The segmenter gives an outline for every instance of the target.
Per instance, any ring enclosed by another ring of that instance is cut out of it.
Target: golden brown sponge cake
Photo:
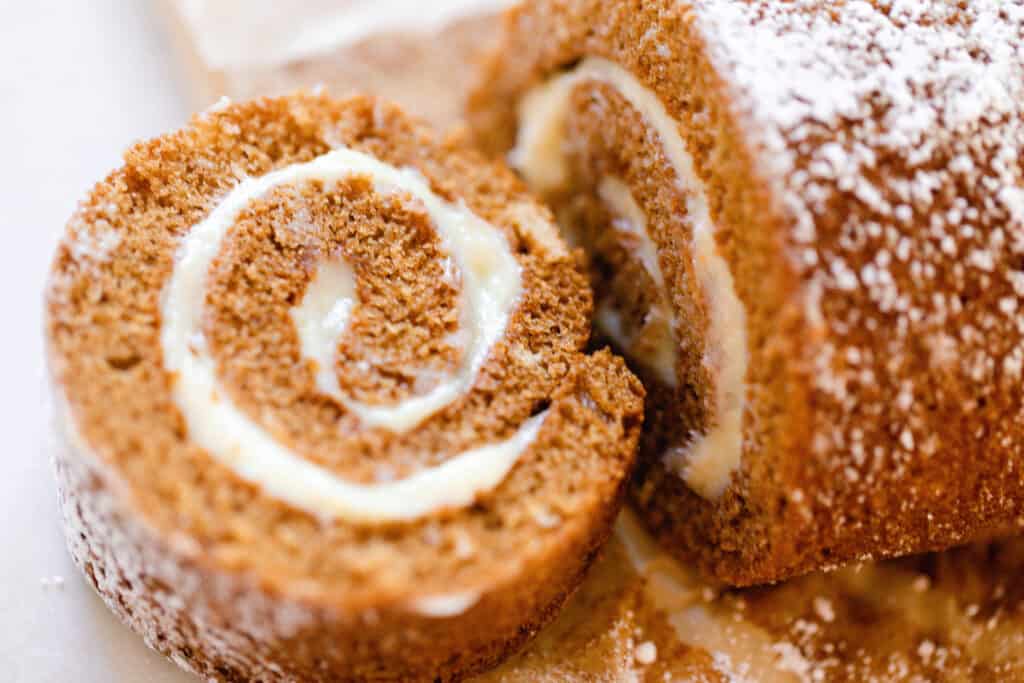
[[[509,156],[530,184],[550,202],[572,239],[587,248],[594,281],[596,327],[631,360],[648,387],[647,418],[634,497],[646,521],[666,546],[733,585],[764,582],[847,561],[939,549],[1024,520],[1024,184],[1021,162],[1024,143],[1024,9],[1019,2],[770,2],[766,0],[538,0],[508,14],[506,39],[472,101],[472,119],[482,145]]]
[[[71,555],[108,605],[152,647],[208,681],[450,680],[488,667],[512,652],[553,616],[575,587],[611,528],[630,468],[642,418],[642,387],[608,351],[585,357],[591,299],[585,275],[558,236],[550,213],[529,198],[513,175],[449,140],[440,140],[394,107],[374,99],[299,95],[232,105],[199,115],[183,130],[136,145],[76,210],[56,256],[46,297],[49,364],[68,444],[56,463]]]

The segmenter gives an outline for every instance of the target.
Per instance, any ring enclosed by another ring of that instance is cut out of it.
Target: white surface
[[[74,569],[63,547],[49,456],[49,410],[44,390],[41,345],[41,292],[55,240],[78,199],[90,185],[118,164],[120,153],[129,142],[181,124],[187,119],[168,47],[148,4],[139,0],[78,0],[25,2],[2,2],[3,27],[0,31],[0,110],[4,157],[0,172],[4,247],[0,252],[0,284],[6,313],[0,358],[0,398],[6,446],[0,467],[0,550],[0,679],[14,683],[166,683],[194,681],[148,649],[110,614]],[[45,578],[64,577],[63,587],[43,585]]]
[[[219,69],[276,64],[317,54],[343,43],[356,40],[372,31],[435,31],[471,11],[495,10],[511,5],[514,0],[432,0],[427,12],[421,0],[303,0],[303,13],[292,12],[293,4],[274,0],[175,0],[197,43],[200,56],[212,68]],[[262,47],[257,52],[250,49],[254,42]],[[242,11],[248,20],[238,21]]]

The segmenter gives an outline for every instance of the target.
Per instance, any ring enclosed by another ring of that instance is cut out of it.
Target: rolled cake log
[[[998,2],[893,4],[879,3],[541,0],[509,13],[505,39],[470,106],[479,141],[495,154],[505,153],[552,206],[571,239],[588,248],[595,289],[596,327],[625,353],[648,387],[647,419],[634,497],[648,525],[671,551],[733,585],[764,582],[849,561],[937,549],[981,537],[995,528],[1020,527],[1024,508],[1024,317],[1023,55],[1019,52],[1024,16],[1016,5]]]
[[[642,418],[642,387],[608,351],[585,357],[591,302],[586,278],[560,239],[550,213],[530,199],[510,171],[431,133],[388,104],[360,97],[339,102],[322,95],[297,95],[234,105],[199,115],[185,129],[130,148],[123,165],[95,187],[74,215],[55,259],[47,296],[48,356],[69,445],[56,461],[68,542],[74,559],[109,606],[152,647],[205,679],[226,681],[449,680],[485,668],[512,652],[558,612],[610,531],[630,469]]]

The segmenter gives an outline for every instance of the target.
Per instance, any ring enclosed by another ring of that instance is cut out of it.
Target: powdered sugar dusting
[[[232,664],[264,680],[282,680],[271,643],[293,637],[328,620],[337,620],[340,616],[331,610],[315,608],[295,600],[270,596],[248,578],[233,574],[205,572],[188,556],[167,552],[169,544],[184,550],[188,545],[169,538],[166,546],[144,520],[126,512],[131,498],[118,476],[88,446],[78,432],[62,395],[58,395],[58,424],[63,432],[56,462],[66,540],[72,558],[107,605],[144,638],[146,645],[170,658],[182,668],[207,678],[216,674],[210,661]],[[195,644],[201,643],[209,659],[196,656]]]
[[[712,661],[714,670],[720,675],[729,683],[753,683],[753,679],[748,676],[748,667],[735,665],[729,655],[719,651],[712,653]]]
[[[782,670],[793,674],[798,677],[800,681],[809,681],[813,680],[812,676],[813,666],[803,655],[797,647],[790,643],[786,642],[780,642],[773,645],[772,649],[778,657],[778,667]]]
[[[1024,15],[1019,1],[979,0],[962,9],[957,4],[902,0],[861,1],[825,4],[812,0],[781,3],[758,0],[749,3],[700,0],[696,3],[714,60],[740,94],[737,102],[742,114],[753,124],[750,129],[769,153],[759,155],[769,175],[788,186],[784,202],[800,219],[796,237],[802,241],[814,240],[813,216],[820,203],[814,176],[828,176],[887,216],[898,208],[887,202],[865,171],[875,166],[880,150],[891,150],[922,166],[942,142],[935,132],[971,133],[983,123],[1017,115],[1016,136],[1008,130],[999,137],[1018,153],[1021,146],[1019,118],[1024,90],[1023,47]],[[799,169],[799,144],[813,126],[837,127],[856,122],[873,123],[846,139],[819,146],[812,154],[806,169]],[[928,187],[941,185],[940,179],[920,177],[919,198],[927,200]],[[1009,173],[1000,178],[1000,190],[1019,185],[1019,174]],[[961,168],[971,158],[961,157]]]
[[[122,239],[120,234],[104,219],[98,218],[89,227],[82,221],[73,221],[69,228],[67,244],[70,255],[80,264],[86,263],[99,264],[107,262],[113,252],[120,244]]]
[[[692,3],[713,62],[731,92],[731,104],[748,137],[753,158],[793,228],[786,237],[790,261],[803,280],[809,324],[826,332],[823,343],[809,350],[813,376],[829,424],[820,424],[813,439],[817,456],[840,455],[851,491],[910,475],[910,460],[938,453],[935,414],[976,416],[980,408],[1005,415],[1021,410],[1020,380],[1024,359],[1024,168],[1024,3],[1020,0],[975,0],[968,3],[885,0],[824,3],[812,0],[729,2],[698,0]],[[1007,444],[1008,416],[985,426],[974,417],[978,439],[992,438]],[[831,492],[821,492],[816,503],[830,504]]]

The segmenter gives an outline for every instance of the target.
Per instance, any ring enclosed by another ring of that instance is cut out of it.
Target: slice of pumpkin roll
[[[592,303],[585,275],[558,236],[550,213],[529,198],[511,172],[466,150],[455,140],[440,140],[393,106],[361,96],[338,102],[321,93],[235,104],[199,115],[183,130],[138,144],[76,210],[57,253],[46,298],[49,365],[68,446],[56,459],[61,501],[71,555],[107,604],[152,647],[208,681],[450,680],[484,669],[514,651],[555,614],[574,589],[612,527],[632,463],[642,419],[642,386],[608,351],[584,356]]]
[[[746,586],[853,561],[941,549],[1024,523],[1024,69],[1024,16],[1018,2],[838,2],[750,0],[536,0],[508,14],[506,38],[470,105],[480,143],[510,159],[589,255],[595,291],[596,328],[630,359],[649,391],[635,498],[648,525],[672,552],[728,583]]]

